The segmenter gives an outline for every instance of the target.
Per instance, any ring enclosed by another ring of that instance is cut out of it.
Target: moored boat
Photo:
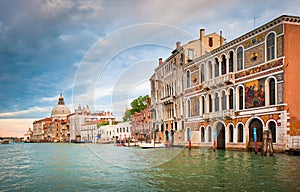
[[[123,143],[115,143],[115,146],[125,146],[125,144]]]
[[[4,140],[0,140],[0,143],[3,144],[9,144],[9,140],[7,139],[2,139]]]
[[[153,142],[153,139],[151,143],[140,143],[139,146],[140,147],[143,149],[156,148],[165,148],[166,147],[165,144],[160,142],[158,143]]]

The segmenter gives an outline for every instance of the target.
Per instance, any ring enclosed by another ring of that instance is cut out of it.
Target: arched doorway
[[[257,142],[262,142],[262,141],[263,125],[261,121],[259,119],[255,118],[256,119],[252,119],[249,125],[249,142],[254,142],[253,129],[254,128],[256,128],[257,140]]]
[[[225,149],[225,127],[223,123],[219,122],[217,125],[216,129],[217,131],[217,149]]]

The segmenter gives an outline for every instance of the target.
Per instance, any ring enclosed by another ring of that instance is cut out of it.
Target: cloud
[[[51,112],[51,111],[53,107],[34,107],[32,108],[31,108],[24,110],[9,112],[0,113],[0,118],[17,117],[23,115],[35,113]]]
[[[55,96],[51,97],[44,97],[40,99],[40,102],[45,102],[52,101],[50,102],[58,100],[58,96]]]
[[[257,27],[283,14],[299,15],[300,5],[297,0],[283,1],[279,0],[269,1],[256,0],[252,1],[226,0],[222,1],[214,0],[208,1],[182,0],[142,0],[138,1],[132,0],[122,1],[114,0],[108,1],[90,0],[86,1],[68,0],[1,0],[0,8],[0,89],[3,90],[0,95],[0,118],[15,117],[22,117],[49,116],[50,111],[37,110],[29,111],[35,107],[47,108],[52,101],[56,105],[53,95],[63,93],[68,106],[83,104],[94,105],[96,110],[101,106],[109,106],[113,102],[118,102],[116,95],[122,101],[129,98],[128,93],[138,84],[143,82],[139,74],[145,72],[141,69],[129,74],[126,78],[121,77],[139,62],[150,60],[154,61],[160,57],[166,58],[174,48],[177,41],[186,42],[199,37],[199,28],[205,28],[207,34],[222,30],[225,38],[229,41],[253,29],[253,17],[261,16],[256,21]],[[118,87],[115,83],[123,78],[123,87]],[[152,47],[140,48],[152,42]],[[134,76],[138,77],[136,84],[132,83]],[[183,33],[188,35],[182,38]],[[147,72],[153,69],[147,68]]]

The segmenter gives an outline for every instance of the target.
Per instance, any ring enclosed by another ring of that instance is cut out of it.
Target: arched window
[[[218,58],[215,58],[215,77],[218,77],[219,75],[219,63]]]
[[[276,143],[276,123],[274,121],[270,121],[272,122],[269,122],[269,127],[268,125],[270,132],[271,130],[272,136],[272,142],[275,143]]]
[[[230,89],[229,94],[229,109],[233,109],[233,89]]]
[[[229,54],[229,72],[233,72],[233,59],[234,55],[233,51],[230,51]]]
[[[243,126],[244,125],[240,124],[238,126],[238,142],[243,142]]]
[[[243,87],[240,86],[238,90],[238,92],[239,104],[238,102],[239,106],[238,109],[241,110],[243,109],[244,104],[244,100],[243,96],[244,92],[243,91]]]
[[[212,72],[213,68],[212,70],[212,64],[210,60],[208,63],[208,79],[212,79],[213,77],[213,70]]]
[[[226,74],[226,62],[227,64],[226,59],[225,55],[222,55],[221,69],[222,75]]]
[[[215,94],[214,103],[215,101],[214,105],[215,103],[215,111],[219,111],[219,98],[218,94]]]
[[[212,130],[210,125],[208,128],[208,142],[211,142],[212,140]]]
[[[205,81],[205,74],[204,76],[205,72],[204,64],[201,65],[200,77],[201,79],[201,83]]]
[[[201,142],[205,142],[205,131],[204,127],[201,127]]]
[[[222,101],[222,110],[226,110],[226,95],[224,90],[222,93],[221,103]]]
[[[206,113],[205,112],[205,101],[203,95],[201,98],[202,111],[201,109],[202,114]]]
[[[243,70],[243,48],[241,47],[239,47],[237,51],[237,70]]]
[[[274,33],[270,33],[267,37],[267,61],[275,59],[275,35]]]
[[[271,80],[270,78],[269,85],[269,103],[270,105],[274,105],[276,104],[275,99],[276,90],[275,89],[275,81],[273,77]]]
[[[191,83],[190,78],[190,71],[188,69],[187,74],[187,88],[190,88]]]
[[[191,102],[189,99],[187,102],[187,111],[188,117],[191,117]]]
[[[208,112],[212,112],[212,98],[210,93],[208,96],[208,108],[209,106]]]
[[[229,142],[233,142],[233,126],[231,123],[229,126]]]

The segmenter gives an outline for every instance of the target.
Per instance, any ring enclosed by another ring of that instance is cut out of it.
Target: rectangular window
[[[194,50],[192,49],[188,49],[188,60],[193,60],[194,58]]]
[[[208,40],[209,42],[209,47],[213,47],[213,38],[211,37],[210,36]]]

